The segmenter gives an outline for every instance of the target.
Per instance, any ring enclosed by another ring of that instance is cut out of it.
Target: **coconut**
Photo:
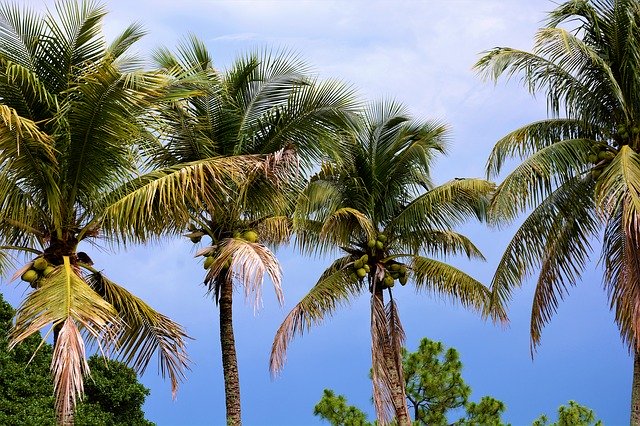
[[[242,237],[247,241],[252,243],[256,243],[258,240],[258,235],[255,231],[251,231],[251,230],[243,233]]]
[[[408,276],[406,275],[404,275],[399,278],[399,281],[402,286],[406,285],[408,281]]]
[[[33,265],[33,269],[37,270],[38,271],[42,271],[49,265],[47,261],[47,260],[42,257],[39,257],[34,260]]]
[[[361,268],[356,270],[356,273],[359,278],[363,278],[365,277],[367,273],[365,269]]]
[[[406,274],[408,270],[406,266],[405,265],[401,265],[399,271],[402,275]]]
[[[372,239],[367,242],[367,246],[370,248],[374,248],[376,245],[376,240],[375,240]]]
[[[207,256],[205,259],[205,260],[203,265],[204,269],[209,269],[215,260],[213,256]]]
[[[378,240],[375,244],[377,249],[382,250],[384,247],[384,243]]]
[[[369,256],[367,254],[363,254],[365,255],[361,256],[360,260],[362,260],[363,264],[367,263],[369,259]]]
[[[394,284],[394,280],[392,276],[388,275],[384,277],[383,283],[388,287],[392,287]]]
[[[370,266],[368,264],[364,264],[363,267],[367,273],[370,272]]]
[[[394,271],[399,271],[401,266],[400,264],[394,263],[390,265],[389,266],[389,270]]]
[[[22,280],[27,282],[32,283],[38,279],[38,272],[32,269],[30,269],[23,273],[21,277]]]
[[[47,277],[51,275],[54,272],[55,268],[54,266],[50,265],[48,265],[42,272],[42,276]]]
[[[190,238],[191,242],[195,244],[200,242],[202,238],[201,236],[193,236],[191,237]]]
[[[598,162],[598,155],[594,154],[590,154],[588,157],[588,162],[594,164]]]
[[[364,264],[361,259],[355,260],[353,265],[355,270],[362,268]]]
[[[377,240],[383,243],[385,243],[387,240],[387,236],[383,234],[379,234],[377,238]]]

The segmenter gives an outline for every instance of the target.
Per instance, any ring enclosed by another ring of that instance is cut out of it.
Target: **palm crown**
[[[92,241],[101,236],[103,215],[109,194],[133,177],[137,167],[136,143],[147,132],[139,120],[151,103],[166,91],[163,75],[139,71],[134,60],[126,55],[127,49],[144,34],[138,25],[131,25],[110,44],[105,43],[101,29],[105,8],[90,2],[79,4],[70,1],[56,3],[56,10],[43,16],[7,3],[0,6],[0,201],[0,273],[5,275],[12,259],[11,251],[36,255],[16,275],[30,282],[33,288],[19,308],[11,337],[13,346],[48,324],[53,324],[55,345],[53,369],[58,413],[63,424],[70,421],[77,394],[82,394],[82,377],[89,371],[85,359],[84,339],[99,343],[102,349],[115,348],[125,360],[142,372],[154,353],[158,353],[162,371],[170,376],[174,393],[188,365],[184,344],[185,332],[180,326],[98,272],[87,255],[77,251],[79,242]]]
[[[367,291],[372,294],[372,341],[374,400],[379,419],[385,423],[392,413],[408,422],[408,414],[401,383],[402,372],[400,359],[403,334],[392,293],[396,279],[403,285],[411,279],[417,291],[444,294],[479,312],[488,306],[489,290],[467,274],[439,260],[421,255],[443,255],[460,253],[472,258],[482,258],[481,252],[465,237],[451,229],[470,217],[482,218],[493,185],[480,179],[458,179],[436,187],[431,184],[429,171],[434,155],[445,151],[446,128],[435,121],[419,123],[409,117],[400,105],[390,102],[381,102],[367,109],[363,117],[363,124],[350,141],[338,162],[325,164],[311,180],[299,201],[294,220],[299,242],[303,251],[324,253],[339,248],[344,252],[322,275],[316,284],[288,315],[276,333],[271,356],[271,370],[277,373],[283,366],[288,343],[294,336],[333,313],[338,306]],[[391,299],[385,310],[383,302],[383,292],[386,288]],[[493,314],[502,318],[502,311],[497,307]]]

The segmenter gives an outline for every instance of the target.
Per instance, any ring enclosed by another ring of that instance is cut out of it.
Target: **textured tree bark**
[[[631,413],[630,426],[640,426],[640,354],[637,349],[634,354],[634,358],[633,379],[632,384],[631,407]]]
[[[406,396],[403,385],[404,378],[400,377],[395,360],[395,355],[393,351],[388,333],[384,340],[384,362],[388,372],[390,381],[390,391],[395,413],[397,426],[411,426],[411,423]],[[379,288],[375,293],[376,302],[384,306],[383,291]],[[387,323],[387,330],[389,328]]]
[[[237,426],[241,425],[240,387],[232,319],[232,306],[233,284],[232,280],[227,278],[226,274],[221,274],[220,279],[222,280],[220,290],[219,306],[220,314],[220,335],[222,358],[222,362],[224,374],[226,411],[227,425]]]

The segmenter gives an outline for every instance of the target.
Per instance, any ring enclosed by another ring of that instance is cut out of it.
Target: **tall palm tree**
[[[174,102],[170,107],[159,110],[156,119],[165,136],[158,145],[148,147],[147,154],[153,167],[167,167],[176,164],[210,158],[223,158],[232,162],[244,155],[268,155],[269,173],[258,174],[233,195],[226,197],[225,202],[215,205],[204,202],[193,202],[189,204],[193,221],[186,235],[196,243],[204,236],[207,244],[195,254],[204,257],[205,285],[219,307],[221,349],[225,388],[227,423],[241,425],[240,387],[233,327],[232,307],[234,285],[241,287],[257,308],[261,302],[261,290],[265,273],[273,283],[278,300],[282,303],[281,272],[277,259],[269,248],[288,241],[290,234],[290,216],[291,194],[299,187],[304,173],[322,153],[334,148],[337,132],[349,126],[354,109],[351,90],[337,82],[317,82],[310,74],[308,67],[295,55],[285,52],[258,51],[241,56],[225,72],[216,69],[205,45],[192,35],[180,45],[176,54],[167,49],[160,49],[154,54],[159,67],[174,77],[176,83],[204,91],[201,95]]]
[[[127,49],[144,34],[138,25],[130,25],[110,44],[105,43],[101,25],[106,9],[93,2],[59,1],[53,10],[43,14],[12,4],[0,4],[0,275],[6,275],[16,259],[27,258],[27,262],[14,276],[29,282],[32,289],[18,309],[10,340],[13,346],[51,323],[54,342],[53,375],[60,423],[72,423],[76,397],[82,394],[84,376],[89,372],[85,359],[85,342],[96,343],[106,354],[113,350],[140,372],[144,371],[152,357],[157,354],[162,373],[169,375],[174,394],[188,366],[184,340],[186,335],[182,327],[157,311],[94,268],[89,255],[77,251],[80,243],[98,243],[100,237],[108,237],[111,244],[145,240],[145,226],[160,227],[162,221],[185,225],[189,215],[169,207],[186,196],[197,196],[212,204],[223,201],[227,187],[223,183],[239,178],[255,160],[246,157],[235,162],[195,162],[142,175],[138,170],[138,144],[153,138],[145,121],[140,120],[158,100],[180,96],[181,90],[162,74],[140,71],[135,57],[127,56]]]
[[[401,352],[404,336],[393,294],[395,281],[405,286],[410,280],[418,292],[443,294],[475,311],[483,311],[488,305],[490,292],[485,286],[460,270],[440,260],[425,256],[463,254],[470,258],[484,258],[480,252],[468,238],[451,229],[472,216],[482,220],[493,184],[479,179],[456,179],[439,186],[433,186],[430,179],[430,168],[434,155],[443,153],[447,128],[436,121],[420,122],[411,119],[400,105],[392,102],[381,102],[367,109],[360,129],[344,149],[339,162],[325,163],[309,183],[298,204],[294,221],[300,247],[308,253],[327,253],[339,249],[344,253],[328,267],[308,294],[293,308],[277,331],[273,344],[270,363],[271,371],[276,374],[283,366],[288,344],[295,335],[320,322],[348,300],[369,291],[371,297],[372,372],[374,403],[379,421],[387,425],[393,416],[401,426],[410,424],[403,383]],[[502,319],[502,311],[496,305],[493,315]],[[385,289],[389,298],[385,306]]]
[[[514,156],[522,161],[500,184],[491,203],[490,212],[494,220],[510,222],[525,210],[530,213],[513,237],[499,263],[492,284],[493,301],[506,303],[525,277],[539,270],[531,315],[531,351],[540,343],[541,330],[555,312],[558,302],[579,279],[592,252],[592,243],[602,235],[601,259],[604,270],[604,285],[623,340],[635,354],[631,418],[633,424],[640,424],[640,264],[637,257],[640,241],[640,3],[636,0],[566,1],[550,13],[547,26],[538,31],[532,53],[503,47],[486,52],[475,67],[496,81],[501,76],[518,75],[532,93],[545,92],[550,118],[526,125],[510,133],[497,142],[488,160],[487,173],[494,176],[502,171],[505,160]]]

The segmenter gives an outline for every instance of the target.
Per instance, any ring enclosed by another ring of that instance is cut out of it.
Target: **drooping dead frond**
[[[402,394],[405,394],[404,384],[405,385],[402,360],[402,349],[404,346],[406,336],[400,320],[397,304],[393,298],[387,304],[386,309],[386,313],[389,339],[393,360],[395,364],[398,375],[401,379],[399,382],[402,388]]]
[[[372,355],[372,373],[373,395],[374,405],[378,422],[382,426],[389,425],[394,416],[395,412],[392,395],[392,385],[391,372],[385,360],[385,354],[389,349],[389,339],[387,319],[383,303],[382,296],[378,297],[374,294],[371,298],[371,327],[372,345],[371,349]]]
[[[73,416],[76,405],[77,398],[82,398],[84,392],[83,377],[89,373],[89,367],[86,361],[85,346],[81,335],[74,321],[69,317],[62,323],[54,349],[51,366],[51,371],[54,378],[54,391],[56,399],[56,411],[59,424],[65,425],[73,425]]]
[[[209,290],[214,290],[215,277],[219,275],[226,269],[231,269],[234,278],[242,284],[246,300],[252,299],[254,311],[260,308],[262,304],[262,290],[265,274],[267,274],[272,282],[278,300],[281,305],[285,302],[282,290],[282,271],[275,255],[263,244],[249,242],[240,238],[228,238],[223,240],[218,244],[214,262],[211,266],[205,278],[205,284],[209,286]]]

